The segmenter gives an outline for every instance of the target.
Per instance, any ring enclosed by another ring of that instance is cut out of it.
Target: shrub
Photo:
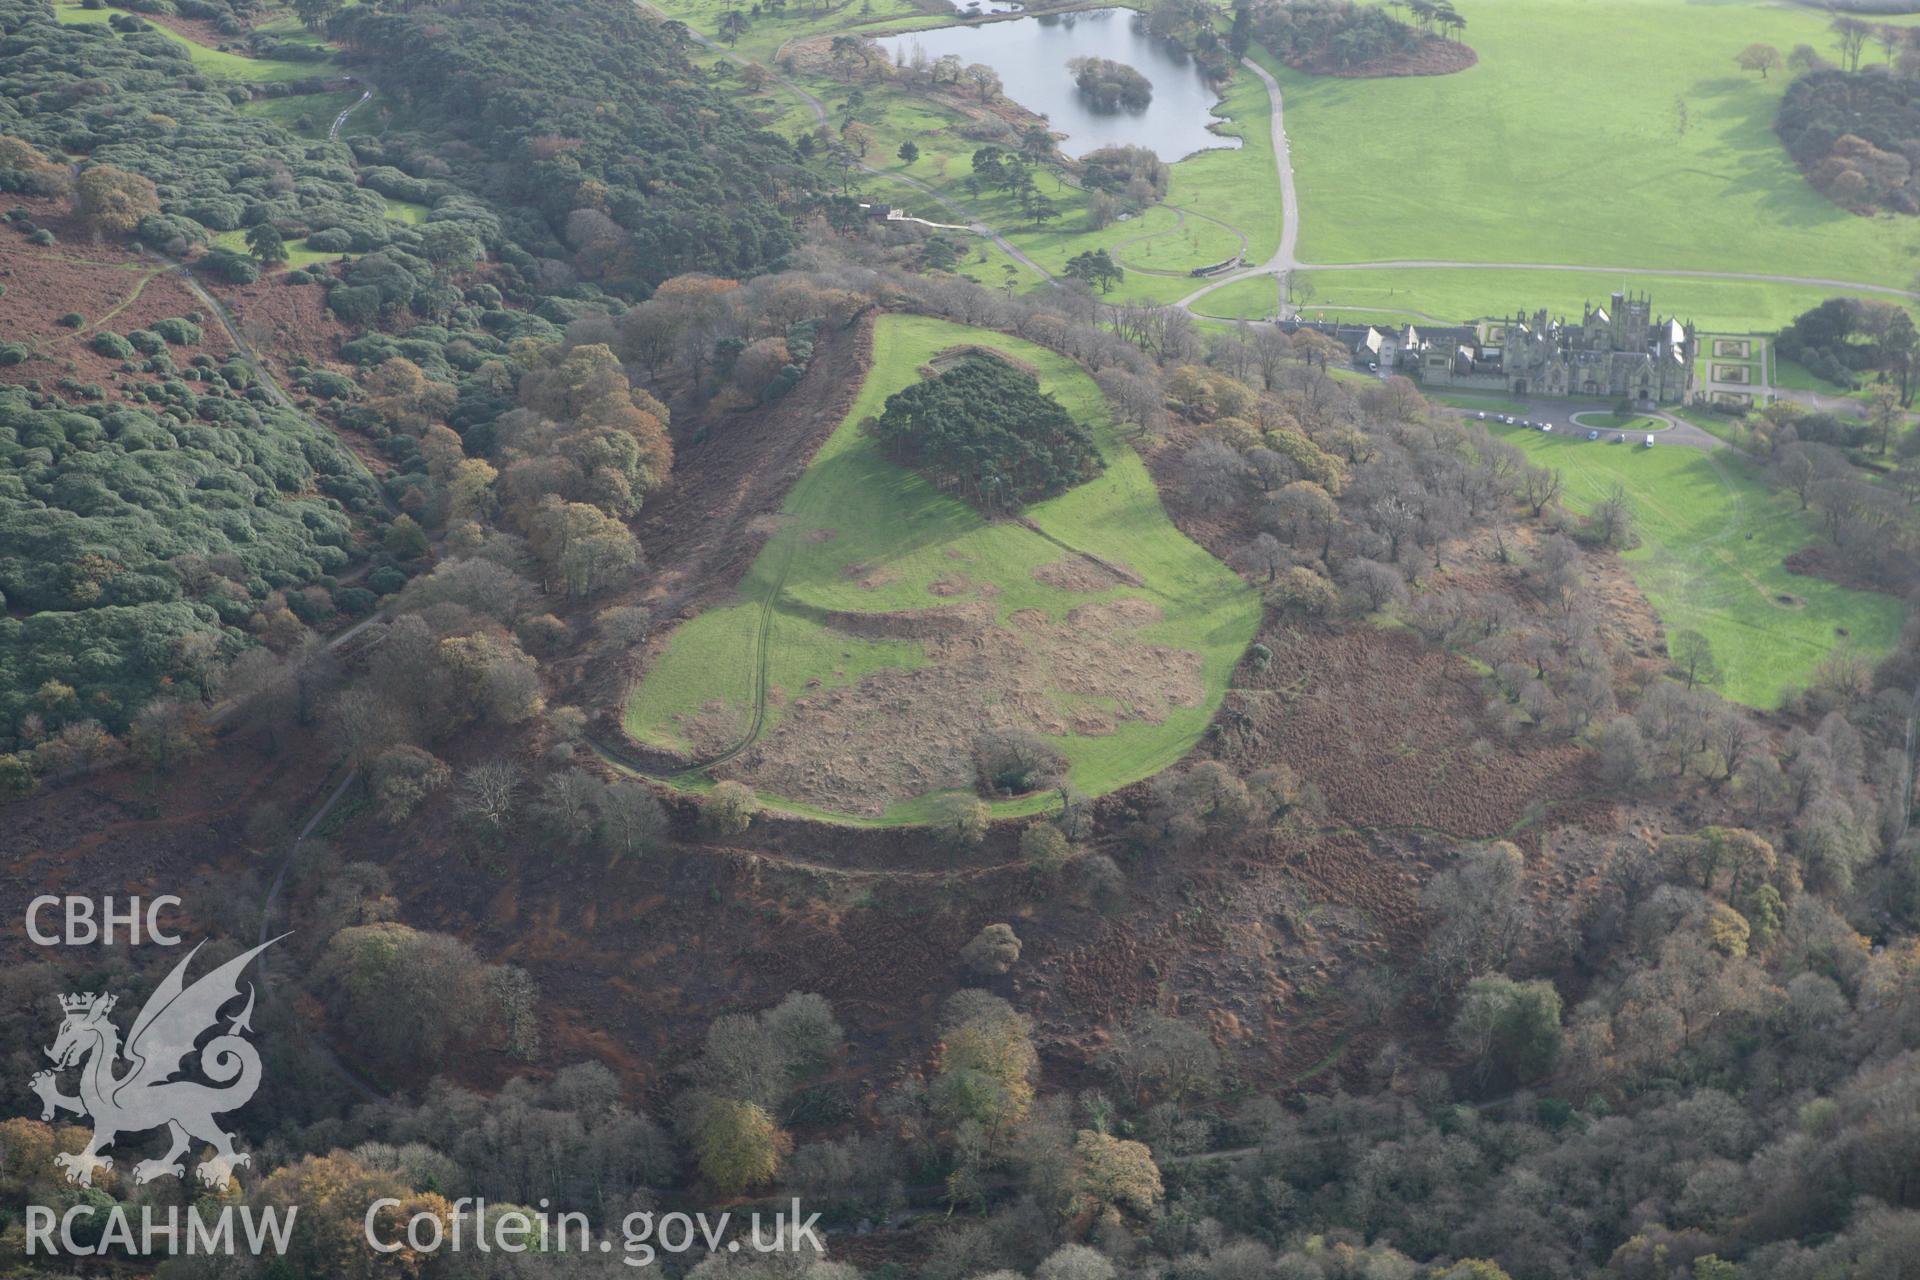
[[[223,247],[217,247],[207,254],[199,266],[217,279],[233,284],[250,284],[259,279],[259,268],[249,256]]]
[[[127,360],[136,354],[135,348],[127,339],[114,332],[104,330],[95,334],[89,342],[90,348],[96,353],[109,358]]]
[[[380,596],[384,596],[400,590],[408,582],[408,576],[404,571],[392,566],[383,566],[370,572],[366,580],[369,588]]]
[[[351,396],[355,388],[355,384],[344,376],[329,370],[316,370],[307,377],[304,384],[306,389],[323,400],[333,400]]]
[[[177,346],[195,345],[203,339],[203,332],[197,324],[184,318],[172,317],[155,322],[152,327],[152,331],[160,336],[165,342]]]
[[[358,617],[371,612],[377,604],[377,598],[374,592],[362,587],[347,587],[335,593],[334,602],[340,612],[349,616]]]
[[[711,831],[718,835],[731,836],[745,833],[759,809],[759,803],[752,789],[736,781],[726,781],[718,784],[701,802],[700,808],[703,821]]]
[[[344,323],[360,326],[371,324],[378,318],[382,300],[380,290],[374,286],[343,286],[334,287],[328,294],[327,305]]]
[[[346,229],[335,227],[313,231],[306,238],[306,248],[312,251],[323,253],[347,253],[352,247],[352,236]]]
[[[152,330],[141,329],[129,332],[126,336],[126,342],[142,355],[153,356],[164,350],[165,341],[158,333]]]
[[[154,249],[178,255],[193,247],[208,242],[208,232],[202,224],[191,218],[178,215],[154,214],[142,218],[136,229],[135,235],[140,242]]]

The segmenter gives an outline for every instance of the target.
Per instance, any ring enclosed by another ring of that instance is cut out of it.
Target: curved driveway
[[[1297,191],[1291,163],[1289,141],[1284,127],[1282,95],[1277,81],[1266,69],[1250,58],[1242,58],[1241,62],[1263,82],[1270,101],[1270,128],[1273,153],[1281,192],[1282,212],[1281,238],[1274,254],[1260,266],[1224,274],[1196,291],[1180,299],[1175,305],[1188,311],[1197,299],[1228,284],[1262,275],[1283,277],[1297,266],[1297,244],[1300,219]]]

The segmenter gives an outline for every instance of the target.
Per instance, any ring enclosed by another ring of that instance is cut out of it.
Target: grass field
[[[263,98],[240,104],[237,108],[242,114],[268,119],[305,138],[324,139],[332,122],[342,110],[354,104],[361,94],[353,89],[329,93],[294,95],[276,98]],[[350,118],[346,133],[354,133],[357,118]],[[372,103],[360,110],[371,114]]]
[[[761,683],[757,665],[765,653],[765,686],[783,693],[768,700],[761,741],[776,730],[792,697],[847,687],[871,672],[924,669],[929,655],[920,640],[862,638],[822,623],[827,611],[867,615],[926,610],[956,601],[935,587],[963,575],[971,604],[991,610],[994,628],[1026,627],[1012,615],[1061,621],[1077,606],[1131,600],[1155,605],[1160,619],[1140,626],[1137,640],[1198,654],[1204,694],[1194,706],[1173,706],[1159,723],[1121,716],[1109,734],[1055,736],[1081,789],[1094,796],[1155,773],[1183,756],[1200,736],[1260,618],[1259,601],[1241,579],[1172,527],[1143,462],[1107,423],[1098,388],[1072,363],[1018,339],[926,318],[887,315],[875,327],[873,366],[852,409],[783,504],[784,523],[765,545],[731,605],[708,611],[681,626],[626,708],[626,730],[640,741],[687,750],[689,722],[706,713],[746,726]],[[1093,429],[1108,467],[1092,480],[1025,513],[1045,535],[1010,522],[986,523],[976,512],[878,455],[859,427],[891,394],[912,383],[935,354],[961,343],[992,347],[1037,369],[1044,387]],[[1079,589],[1042,582],[1033,571],[1071,556],[1062,543],[1129,566],[1145,585]],[[882,820],[907,823],[925,817],[932,799],[907,796],[888,806]],[[1049,688],[1062,712],[1098,700]],[[1002,803],[1000,813],[1031,812],[1047,802],[1036,797]],[[909,704],[896,716],[910,721],[926,711]]]
[[[1195,311],[1203,315],[1234,320],[1257,320],[1270,318],[1277,314],[1280,301],[1277,276],[1261,275],[1237,281],[1205,295],[1192,304]],[[1195,281],[1194,288],[1204,282]]]
[[[211,78],[256,84],[324,77],[336,72],[331,61],[309,62],[251,58],[210,48],[157,24],[152,24],[155,31],[187,48],[193,64],[200,72]],[[71,25],[86,24],[105,24],[117,11],[105,9],[89,9],[62,0],[56,6],[56,16],[60,22]]]
[[[1772,367],[1772,385],[1781,388],[1865,401],[1871,393],[1870,383],[1854,389],[1846,388],[1815,375],[1797,362],[1775,356]]]
[[[409,225],[420,225],[425,223],[432,212],[431,206],[383,196],[386,217]]]
[[[1572,510],[1584,510],[1619,484],[1629,496],[1641,545],[1624,555],[1625,562],[1669,632],[1696,629],[1710,640],[1726,677],[1719,690],[1731,699],[1762,708],[1776,707],[1787,690],[1804,685],[1818,662],[1843,643],[1873,655],[1887,650],[1898,637],[1903,610],[1893,598],[1790,573],[1782,561],[1810,541],[1815,531],[1790,500],[1769,492],[1753,463],[1729,449],[1710,454],[1684,447],[1615,445],[1494,425],[1493,430],[1564,476],[1563,502]]]
[[[1296,288],[1302,281],[1313,289],[1310,302],[1295,296],[1303,316],[1342,315],[1417,324],[1427,317],[1449,323],[1510,315],[1517,308],[1547,308],[1551,314],[1579,317],[1583,301],[1603,305],[1612,291],[1623,289],[1650,292],[1656,311],[1692,321],[1704,331],[1745,333],[1777,331],[1799,314],[1842,290],[1761,282],[1712,280],[1644,274],[1496,269],[1306,270],[1295,274]],[[1736,270],[1767,271],[1771,265],[1758,256]],[[1779,266],[1782,271],[1796,270],[1797,265]]]
[[[1815,192],[1792,165],[1771,128],[1786,75],[1763,80],[1734,66],[1733,55],[1756,40],[1787,50],[1806,42],[1832,57],[1827,15],[1814,8],[1743,2],[1676,4],[1663,0],[1534,0],[1475,7],[1465,35],[1480,63],[1457,76],[1354,80],[1279,72],[1303,205],[1301,255],[1307,261],[1358,262],[1413,258],[1767,271],[1895,284],[1911,279],[1920,260],[1920,219],[1854,216]],[[1471,307],[1446,306],[1438,314],[1471,314],[1528,301],[1532,295],[1502,291]]]
[[[306,240],[302,238],[285,242],[289,257],[285,269],[299,269],[318,263],[334,262],[345,255],[338,252],[317,252],[305,248]],[[211,240],[214,245],[245,254],[249,252],[244,228],[216,233]]]

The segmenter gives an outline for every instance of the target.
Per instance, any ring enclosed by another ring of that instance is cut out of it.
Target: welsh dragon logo
[[[249,950],[187,986],[184,975],[199,946],[175,966],[140,1010],[122,1047],[119,1031],[109,1019],[117,997],[89,992],[59,997],[64,1018],[54,1045],[46,1051],[57,1069],[37,1072],[28,1083],[43,1102],[43,1121],[64,1110],[93,1119],[94,1131],[86,1149],[53,1157],[70,1182],[90,1186],[95,1170],[112,1168],[112,1157],[100,1154],[121,1135],[166,1127],[172,1145],[161,1158],[138,1161],[133,1170],[135,1183],[185,1174],[181,1158],[196,1141],[214,1152],[195,1168],[200,1183],[213,1189],[225,1186],[237,1166],[250,1164],[250,1155],[233,1151],[234,1135],[224,1132],[213,1117],[242,1107],[257,1091],[262,1069],[257,1049],[241,1033],[249,1031],[255,993],[248,983],[245,1006],[228,1020],[226,1029],[198,1048],[196,1066],[208,1083],[177,1078],[204,1032],[216,1029],[222,1008],[241,995],[239,975],[275,939]],[[61,1093],[56,1073],[79,1068],[78,1097]],[[123,1058],[129,1067],[115,1075]]]

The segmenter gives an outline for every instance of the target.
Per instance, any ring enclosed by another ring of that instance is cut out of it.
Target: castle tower
[[[1642,294],[1637,296],[1629,293],[1615,292],[1613,296],[1613,345],[1615,350],[1642,352],[1647,351],[1651,321],[1650,295]]]

